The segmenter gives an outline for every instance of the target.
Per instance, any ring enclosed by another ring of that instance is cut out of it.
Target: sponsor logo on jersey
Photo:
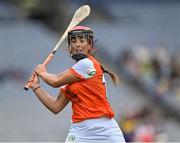
[[[87,70],[87,74],[91,77],[92,77],[96,74],[96,70],[93,68]]]

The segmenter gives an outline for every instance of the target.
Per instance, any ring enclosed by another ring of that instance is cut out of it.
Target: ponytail
[[[101,63],[101,67],[103,71],[103,73],[108,73],[112,80],[115,86],[117,86],[118,82],[119,84],[119,79],[117,75],[111,71],[108,70],[104,68],[104,67]]]

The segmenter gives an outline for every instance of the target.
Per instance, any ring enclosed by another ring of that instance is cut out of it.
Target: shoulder
[[[93,62],[88,58],[84,58],[86,59],[83,59],[79,61],[75,64],[74,65],[73,67],[78,67],[76,66],[84,68],[89,67],[90,67],[94,66]]]
[[[74,70],[85,77],[85,78],[89,78],[94,76],[96,74],[96,70],[94,65],[91,59],[87,58],[83,59],[79,61],[75,64],[72,66],[73,71]]]

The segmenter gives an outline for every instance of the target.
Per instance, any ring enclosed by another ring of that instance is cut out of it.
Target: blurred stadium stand
[[[71,111],[69,105],[59,116],[54,116],[41,105],[38,100],[34,97],[32,92],[26,92],[21,90],[30,73],[34,67],[44,59],[56,42],[73,15],[74,10],[83,4],[89,4],[92,8],[92,14],[83,24],[91,26],[95,33],[95,37],[98,41],[95,45],[97,48],[97,56],[103,61],[105,65],[110,67],[117,71],[122,80],[120,86],[115,89],[108,81],[109,99],[116,113],[116,119],[118,120],[123,131],[129,141],[142,141],[140,135],[145,136],[143,130],[145,126],[150,127],[151,131],[146,139],[150,141],[180,141],[180,126],[179,121],[180,117],[179,96],[180,98],[179,85],[179,59],[180,17],[180,2],[175,0],[171,1],[165,0],[155,0],[151,1],[145,0],[138,0],[135,2],[131,0],[124,1],[124,0],[91,1],[57,0],[52,1],[48,0],[5,0],[7,1],[0,0],[0,100],[0,141],[64,141],[70,124]],[[48,67],[50,72],[55,72],[62,71],[72,65],[72,61],[68,56],[67,50],[60,50]],[[56,95],[58,91],[49,87],[44,84],[44,87],[54,95]],[[136,140],[130,140],[133,136]],[[166,62],[165,66],[161,61]],[[63,66],[60,62],[63,61]],[[24,96],[29,94],[31,96]]]

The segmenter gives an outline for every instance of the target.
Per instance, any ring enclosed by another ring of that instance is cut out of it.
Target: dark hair
[[[113,72],[109,70],[105,69],[104,65],[101,64],[101,67],[104,73],[108,73],[112,80],[115,86],[117,86],[118,82],[119,84],[119,79],[117,75]]]

